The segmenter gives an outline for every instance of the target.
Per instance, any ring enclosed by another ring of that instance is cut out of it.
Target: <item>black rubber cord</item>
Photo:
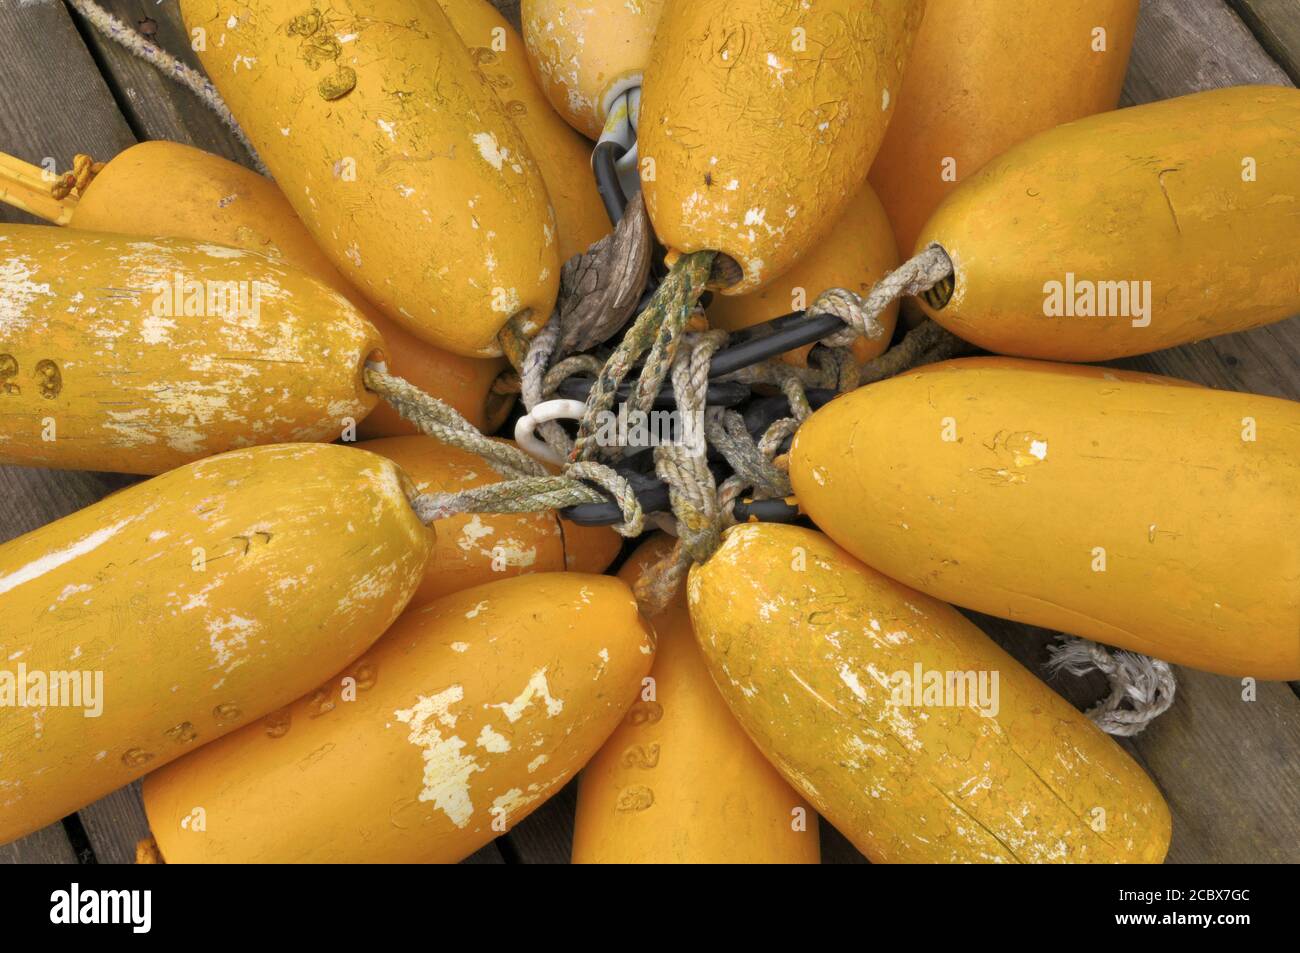
[[[592,166],[599,194],[611,223],[616,226],[623,218],[627,200],[620,184],[616,164],[627,151],[622,145],[611,140],[597,142],[592,154]]]

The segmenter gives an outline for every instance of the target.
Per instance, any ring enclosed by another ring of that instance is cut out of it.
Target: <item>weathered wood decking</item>
[[[1127,745],[1161,786],[1175,817],[1170,862],[1300,862],[1300,685],[1260,684],[1256,701],[1244,702],[1238,681],[1180,668],[1177,703],[1151,729]],[[53,156],[62,170],[78,151],[106,160],[138,140],[159,138],[188,142],[242,163],[248,157],[226,129],[194,97],[89,29],[60,0],[0,0],[0,150],[35,163]],[[1245,83],[1292,85],[1300,81],[1300,11],[1295,0],[1146,0],[1125,90],[1125,104],[1136,104],[1212,87]],[[1122,363],[1215,386],[1300,399],[1300,319]],[[0,861],[19,863],[129,862],[147,829],[136,785],[116,792],[61,823],[0,849]],[[0,542],[93,502],[127,481],[122,477],[0,467]],[[575,796],[572,784],[514,830],[467,861],[475,863],[562,862],[568,859]],[[148,17],[157,22],[157,43],[196,66],[174,5],[137,0],[106,0],[102,5],[132,24]],[[975,621],[1020,659],[1040,672],[1049,633],[981,616]],[[863,862],[861,855],[824,824],[823,853],[826,862]],[[1100,695],[1101,682],[1072,680],[1052,683],[1081,708]],[[493,0],[517,24],[518,0]],[[0,207],[0,221],[31,221],[20,213]],[[157,202],[167,202],[167,183],[158,182]]]

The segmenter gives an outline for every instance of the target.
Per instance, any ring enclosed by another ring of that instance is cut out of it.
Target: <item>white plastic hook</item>
[[[514,432],[515,440],[519,447],[538,460],[562,467],[567,460],[536,436],[536,427],[540,424],[557,420],[580,420],[587,406],[581,401],[568,399],[555,399],[539,403],[529,413],[518,420]]]

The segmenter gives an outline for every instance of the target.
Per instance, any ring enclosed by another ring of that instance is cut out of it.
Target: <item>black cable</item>
[[[616,226],[623,218],[627,201],[620,184],[616,164],[628,150],[613,140],[606,140],[597,143],[592,154],[592,168],[601,199],[611,223]]]

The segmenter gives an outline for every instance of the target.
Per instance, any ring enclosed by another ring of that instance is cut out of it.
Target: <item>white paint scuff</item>
[[[467,827],[474,811],[469,789],[470,776],[481,769],[472,756],[461,754],[467,743],[454,734],[444,739],[440,728],[454,728],[457,719],[449,709],[464,699],[463,688],[457,684],[433,696],[420,696],[413,708],[396,710],[393,716],[400,722],[409,726],[408,741],[423,750],[424,770],[419,801],[432,803],[460,828]]]

